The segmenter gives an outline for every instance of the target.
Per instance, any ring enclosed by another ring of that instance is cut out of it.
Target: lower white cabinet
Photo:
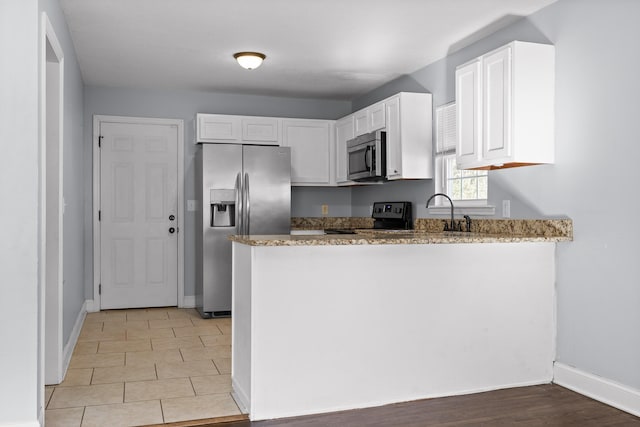
[[[334,121],[324,120],[284,119],[282,123],[282,146],[291,147],[291,186],[326,186],[335,185],[332,159],[334,154],[333,133]]]

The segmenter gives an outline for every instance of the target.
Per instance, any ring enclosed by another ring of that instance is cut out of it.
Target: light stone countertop
[[[241,236],[237,235],[228,237],[233,241],[253,246],[282,246],[337,245],[376,245],[399,244],[435,244],[480,243],[513,243],[536,242],[564,242],[573,240],[571,236],[551,236],[482,233],[470,232],[436,232],[414,231],[390,231],[376,230],[365,230],[357,230],[357,234],[298,235],[257,235]]]

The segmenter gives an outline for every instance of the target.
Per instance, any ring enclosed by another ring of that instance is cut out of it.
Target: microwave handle
[[[369,171],[372,169],[368,162],[368,155],[371,150],[371,146],[367,146],[365,150],[364,157],[365,166],[368,171]]]

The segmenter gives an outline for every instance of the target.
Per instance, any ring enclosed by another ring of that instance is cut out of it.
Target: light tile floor
[[[100,426],[136,426],[240,415],[240,410],[231,396],[230,362],[231,352],[231,319],[202,319],[194,309],[169,308],[157,308],[103,311],[87,314],[64,381],[59,385],[46,387],[46,409],[45,420],[47,427]]]

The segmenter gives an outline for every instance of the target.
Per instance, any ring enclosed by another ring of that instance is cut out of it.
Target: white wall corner
[[[87,313],[96,312],[100,311],[100,310],[96,303],[96,300],[92,299],[90,300],[86,300],[85,303],[86,311]]]
[[[182,306],[179,308],[195,308],[195,296],[191,295],[192,296],[184,296]]]
[[[640,415],[640,390],[634,389],[603,377],[592,374],[558,362],[554,362],[554,383],[589,397],[639,417]]]

